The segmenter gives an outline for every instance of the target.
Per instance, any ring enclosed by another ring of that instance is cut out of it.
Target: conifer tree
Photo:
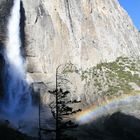
[[[59,76],[58,73],[59,66],[56,70],[56,85],[55,90],[51,91],[48,92],[50,93],[51,95],[52,93],[55,98],[55,102],[53,102],[49,105],[51,109],[53,115],[56,121],[56,140],[69,139],[73,139],[72,137],[70,138],[63,133],[67,130],[69,130],[77,127],[78,125],[73,122],[71,120],[65,119],[70,117],[69,116],[82,110],[80,109],[75,110],[72,108],[73,104],[75,104],[81,102],[81,101],[74,100],[72,101],[67,98],[70,93],[68,90],[63,90],[60,85],[61,85],[60,83],[66,80],[68,83],[68,80],[64,78],[62,78],[62,77],[58,79]]]

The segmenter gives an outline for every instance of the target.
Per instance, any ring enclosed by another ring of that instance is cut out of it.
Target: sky
[[[134,24],[137,28],[139,31],[140,29],[140,0],[118,0],[121,5],[127,12],[131,18]]]

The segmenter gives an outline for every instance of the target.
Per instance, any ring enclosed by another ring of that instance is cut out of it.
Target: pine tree
[[[65,79],[68,83],[68,80],[64,78],[60,77],[62,78],[58,79],[58,70],[59,66],[56,70],[56,85],[55,90],[51,91],[49,91],[49,93],[54,95],[55,97],[55,102],[53,102],[49,105],[51,109],[53,115],[56,121],[56,140],[69,139],[73,140],[72,136],[70,139],[66,134],[63,133],[67,130],[68,130],[78,127],[76,126],[79,126],[70,120],[65,119],[70,117],[69,116],[82,110],[80,109],[74,110],[72,107],[72,105],[81,102],[76,100],[72,101],[67,99],[69,98],[67,98],[70,93],[68,90],[65,90],[65,91],[61,88],[60,83],[64,81]]]

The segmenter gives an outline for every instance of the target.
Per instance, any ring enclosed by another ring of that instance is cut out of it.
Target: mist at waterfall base
[[[0,108],[1,114],[0,112],[0,117],[6,120],[8,120],[15,125],[16,125],[19,120],[26,119],[28,113],[28,121],[31,114],[29,114],[33,108],[31,104],[32,104],[30,90],[29,86],[26,79],[26,70],[24,62],[24,58],[22,57],[21,52],[22,43],[20,37],[20,7],[21,1],[19,0],[14,0],[13,6],[11,10],[10,16],[8,21],[7,30],[7,40],[5,44],[4,56],[5,62],[3,78],[4,82],[4,96],[2,100],[0,102]]]

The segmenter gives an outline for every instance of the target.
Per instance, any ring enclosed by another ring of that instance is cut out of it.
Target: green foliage
[[[62,134],[68,129],[76,128],[77,126],[77,124],[76,124],[70,120],[67,120],[68,116],[78,112],[82,110],[78,109],[79,110],[73,110],[73,107],[72,109],[71,104],[79,103],[79,101],[73,100],[75,101],[71,101],[67,99],[67,95],[71,92],[67,91],[62,91],[64,90],[60,88],[58,89],[57,89],[53,91],[48,91],[56,97],[56,102],[51,104],[50,105],[51,110],[53,115],[56,120],[56,137],[57,135],[56,139],[63,139],[64,135]]]
[[[106,95],[109,96],[116,95],[120,92],[122,92],[126,94],[134,90],[130,83],[133,83],[137,85],[138,86],[140,86],[140,60],[138,59],[124,57],[120,57],[115,60],[117,61],[107,63],[103,63],[97,64],[98,65],[87,70],[82,72],[81,77],[81,79],[86,81],[88,86],[92,84],[96,93],[96,94],[100,91],[102,91],[106,97]]]
[[[65,134],[66,131],[70,129],[76,128],[77,126],[77,124],[76,124],[69,119],[67,118],[70,118],[70,115],[74,114],[82,110],[80,109],[74,110],[73,108],[73,104],[79,103],[81,101],[73,100],[74,101],[69,100],[68,96],[70,93],[70,92],[61,88],[61,84],[66,80],[68,83],[69,81],[61,76],[61,78],[57,78],[59,77],[58,70],[59,66],[56,71],[56,86],[55,90],[48,92],[51,94],[55,97],[55,103],[54,101],[49,105],[53,115],[56,121],[56,131],[55,129],[56,135],[56,140],[61,140],[67,137],[67,139],[70,138],[68,139],[72,138],[72,137]],[[69,69],[70,66],[70,68],[74,65],[68,65],[68,67],[65,67],[64,71],[62,72],[66,73]]]
[[[65,65],[63,72],[65,74],[67,74],[75,72],[81,75],[81,79],[82,81],[86,81],[86,87],[93,87],[94,89],[93,93],[94,92],[96,94],[103,92],[103,94],[109,96],[116,95],[121,92],[126,94],[134,90],[135,90],[131,85],[131,83],[133,83],[137,86],[140,86],[140,59],[135,58],[119,57],[115,60],[116,61],[105,63],[101,63],[91,68],[85,70],[80,73],[79,72],[75,65],[71,64],[73,63],[67,63],[69,64]]]

